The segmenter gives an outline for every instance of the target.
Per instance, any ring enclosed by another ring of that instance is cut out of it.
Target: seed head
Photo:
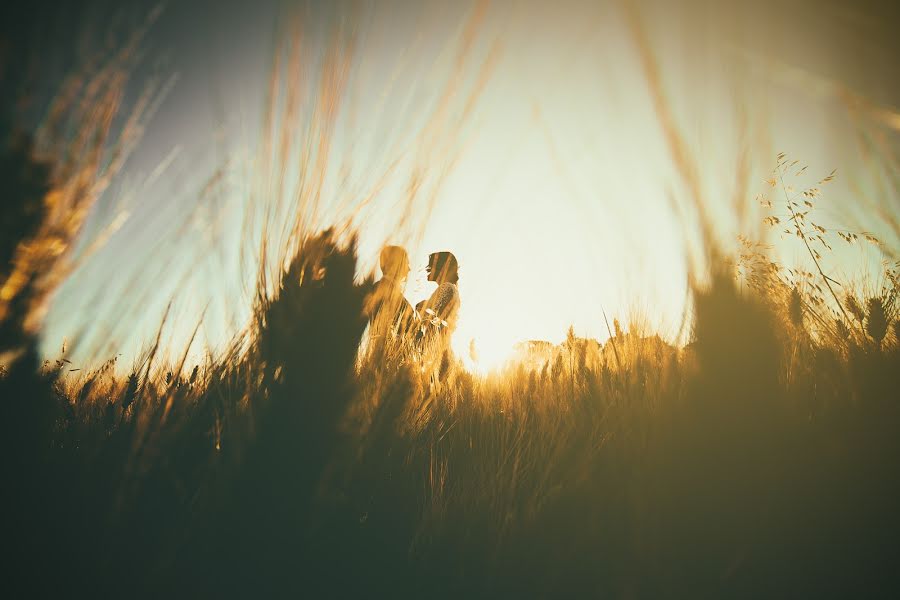
[[[846,305],[847,309],[859,322],[864,322],[865,314],[863,310],[855,296],[848,294],[846,301]]]
[[[129,375],[126,389],[122,399],[122,403],[123,411],[133,404],[137,396],[139,383],[137,373],[133,372]]]
[[[867,307],[866,331],[871,338],[879,345],[880,345],[886,334],[889,323],[886,314],[883,300],[879,297],[873,297],[868,300]]]
[[[843,319],[837,319],[836,322],[836,332],[838,336],[841,340],[848,340],[851,334],[850,330],[847,325]]]

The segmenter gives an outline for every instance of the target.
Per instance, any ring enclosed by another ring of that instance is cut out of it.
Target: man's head
[[[410,268],[408,255],[404,248],[397,246],[388,245],[381,250],[380,257],[380,266],[384,277],[400,281],[404,280],[408,275]]]
[[[440,283],[447,282],[454,283],[458,283],[458,264],[456,258],[451,252],[445,251],[430,254],[427,268],[428,280]]]

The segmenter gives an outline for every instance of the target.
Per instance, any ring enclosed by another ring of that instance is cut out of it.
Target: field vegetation
[[[782,265],[758,238],[746,237],[733,257],[709,241],[707,271],[695,275],[686,344],[673,345],[635,323],[612,322],[607,342],[570,336],[538,361],[515,361],[490,375],[473,374],[453,357],[433,356],[403,337],[373,344],[362,309],[372,279],[359,282],[353,230],[311,230],[302,217],[272,252],[286,254],[275,280],[261,276],[251,321],[226,351],[196,366],[153,345],[124,377],[113,359],[94,369],[74,372],[65,355],[45,361],[38,353],[44,299],[65,276],[68,253],[82,226],[84,214],[117,166],[103,152],[117,103],[115,63],[96,86],[82,88],[81,112],[60,112],[69,152],[22,134],[4,140],[0,174],[6,188],[0,261],[0,390],[6,547],[4,586],[30,595],[377,596],[826,597],[890,596],[898,582],[900,518],[900,277],[894,249],[864,232],[832,231],[816,223],[816,202],[832,176],[793,190],[802,165],[779,154],[764,204],[766,225],[795,239],[806,254],[805,268]],[[880,244],[883,269],[865,285],[832,279],[828,266],[834,244]],[[136,115],[111,145],[127,150]]]

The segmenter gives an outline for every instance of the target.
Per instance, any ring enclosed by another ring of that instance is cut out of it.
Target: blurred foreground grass
[[[696,318],[691,344],[679,350],[654,337],[620,333],[603,345],[571,336],[541,369],[518,366],[482,378],[451,364],[438,378],[400,353],[357,353],[365,322],[360,313],[366,285],[354,285],[355,248],[339,246],[326,233],[304,241],[274,300],[259,303],[248,350],[190,370],[160,364],[117,381],[108,365],[75,381],[62,376],[64,363],[40,365],[33,336],[17,335],[19,353],[0,379],[8,549],[6,584],[28,591],[102,595],[260,595],[307,594],[440,596],[453,594],[596,595],[619,597],[888,595],[897,582],[900,480],[900,352],[895,319],[878,328],[877,306],[896,297],[896,282],[876,301],[862,302],[858,322],[839,322],[843,338],[815,334],[796,288],[781,294],[738,293],[731,276],[720,275],[696,294]]]

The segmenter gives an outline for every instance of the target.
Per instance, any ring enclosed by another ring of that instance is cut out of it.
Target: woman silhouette
[[[417,304],[416,308],[422,323],[422,337],[426,340],[433,342],[436,350],[442,354],[449,349],[450,338],[456,327],[460,305],[460,298],[457,285],[459,279],[458,272],[458,264],[455,256],[451,252],[443,251],[430,254],[427,268],[428,280],[438,282],[438,287],[428,299]]]

